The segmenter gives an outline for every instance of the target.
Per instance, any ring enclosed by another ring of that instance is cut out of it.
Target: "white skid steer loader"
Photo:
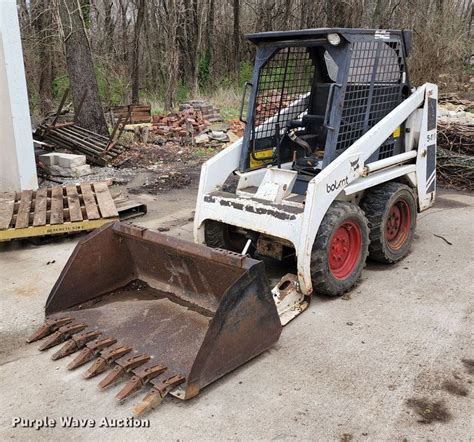
[[[391,264],[407,255],[413,238],[417,213],[433,205],[435,194],[436,124],[437,86],[429,83],[415,89],[410,86],[405,61],[410,49],[411,33],[404,31],[378,31],[347,29],[315,29],[298,31],[264,33],[247,36],[257,47],[253,80],[244,87],[251,88],[244,137],[209,160],[202,167],[194,224],[195,244],[129,224],[117,223],[104,226],[79,242],[45,303],[46,321],[27,341],[42,340],[41,351],[65,343],[51,355],[54,360],[79,352],[66,366],[71,370],[94,360],[84,374],[87,379],[109,370],[98,386],[101,390],[128,378],[116,398],[123,402],[146,386],[152,388],[134,410],[137,415],[157,406],[168,393],[182,399],[193,398],[204,387],[272,346],[279,338],[283,326],[307,308],[311,293],[337,296],[350,289],[359,279],[367,258]],[[271,288],[267,270],[277,262],[292,269]]]
[[[292,307],[286,301],[280,308],[300,312],[296,305],[307,306],[305,298],[313,293],[337,296],[350,289],[359,279],[367,257],[388,264],[403,258],[409,251],[414,232],[417,213],[433,205],[435,194],[436,121],[437,86],[429,83],[415,89],[410,86],[405,61],[410,49],[411,33],[406,31],[375,31],[348,29],[317,29],[288,32],[268,32],[247,36],[257,46],[256,63],[251,83],[244,86],[251,89],[244,137],[205,163],[202,169],[194,223],[195,242],[240,252],[249,239],[254,257],[283,260],[296,256],[297,275],[285,277],[274,291],[277,299],[279,286],[288,287],[288,280],[298,289],[294,294]]]

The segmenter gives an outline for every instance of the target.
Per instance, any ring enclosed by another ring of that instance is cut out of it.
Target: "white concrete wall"
[[[29,109],[19,25],[15,0],[0,0],[0,191],[34,189],[38,187]]]

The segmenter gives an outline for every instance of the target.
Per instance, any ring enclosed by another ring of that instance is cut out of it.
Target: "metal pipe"
[[[365,176],[373,172],[395,165],[402,163],[416,157],[417,155],[417,150],[412,150],[407,152],[400,154],[387,158],[373,162],[369,164],[364,167],[364,174]]]

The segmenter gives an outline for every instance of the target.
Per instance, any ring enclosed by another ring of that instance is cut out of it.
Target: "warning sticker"
[[[390,39],[390,32],[385,30],[377,30],[375,33],[375,39],[379,39],[386,40]]]

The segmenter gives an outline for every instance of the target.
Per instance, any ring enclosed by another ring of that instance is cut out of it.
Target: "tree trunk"
[[[201,33],[200,13],[198,0],[184,0],[184,15],[183,17],[185,29],[185,34],[180,36],[181,51],[184,55],[183,62],[184,62],[185,78],[187,79],[190,90],[190,95],[195,96],[198,91],[199,58],[200,52],[199,50]]]
[[[121,43],[122,61],[125,67],[129,66],[128,65],[128,32],[127,34],[128,28],[128,22],[127,17],[128,3],[124,2],[124,0],[119,0],[120,13],[121,19]]]
[[[112,15],[113,0],[103,0],[104,16],[104,28],[105,36],[104,40],[106,52],[110,54],[113,52],[114,30],[116,24],[115,20]]]
[[[234,0],[233,3],[233,48],[235,76],[238,80],[240,71],[240,4],[239,0]]]
[[[180,58],[178,35],[178,30],[182,15],[179,0],[168,0],[166,11],[167,16],[165,45],[166,49],[165,54],[165,110],[170,110],[174,107],[175,103],[178,80],[178,73]]]
[[[132,87],[132,93],[131,100],[132,104],[139,104],[139,74],[140,52],[140,37],[141,29],[143,24],[145,8],[145,0],[138,0],[137,7],[137,15],[136,19],[134,32],[133,51],[133,57],[131,73]]]
[[[49,6],[45,6],[41,1],[37,0],[31,3],[31,8],[38,46],[39,70],[39,78],[38,91],[40,99],[40,109],[43,116],[52,111],[53,107],[53,92],[52,88],[53,74],[53,42],[52,33],[54,32],[53,15]]]
[[[207,44],[207,55],[208,77],[208,81],[213,78],[213,69],[214,47],[214,39],[215,17],[215,0],[210,0],[209,7],[207,30],[206,38]]]
[[[84,27],[83,18],[78,0],[60,0],[59,5],[59,10],[64,33],[64,39],[66,56],[66,60],[75,113],[75,123],[84,128],[105,135],[109,134],[99,96],[97,81],[95,76],[93,62],[89,42]],[[77,108],[84,94],[86,94],[81,111],[77,114]]]

